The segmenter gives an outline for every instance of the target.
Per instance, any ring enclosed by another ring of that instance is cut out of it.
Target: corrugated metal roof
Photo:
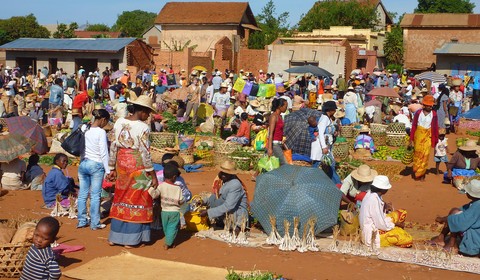
[[[83,38],[61,39],[48,39],[26,38],[21,38],[0,46],[0,49],[8,50],[33,51],[70,51],[79,52],[83,51],[90,52],[117,52],[135,40],[135,38]]]
[[[461,14],[439,13],[433,14],[405,14],[400,25],[403,28],[419,28],[442,27],[446,27],[453,28],[457,27],[468,28],[480,28],[480,14]]]
[[[442,47],[435,50],[434,54],[438,55],[447,54],[452,55],[450,54],[467,55],[480,55],[480,43],[445,43]]]

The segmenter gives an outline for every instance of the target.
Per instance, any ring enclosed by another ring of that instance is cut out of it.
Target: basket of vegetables
[[[232,153],[229,157],[233,162],[235,162],[237,168],[245,171],[250,169],[251,161],[251,152],[246,150],[237,150]]]
[[[170,147],[170,148],[175,146],[176,139],[176,135],[175,133],[163,132],[151,132],[150,135],[151,146],[161,149],[165,148]]]
[[[339,137],[336,142],[333,146],[332,152],[334,156],[335,160],[343,160],[347,158],[349,154],[349,144],[345,138],[341,137]]]

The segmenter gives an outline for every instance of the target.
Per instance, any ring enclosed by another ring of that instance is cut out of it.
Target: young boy
[[[446,137],[445,139],[445,133],[446,132],[442,131],[439,135],[439,139],[435,147],[435,153],[434,160],[436,164],[436,175],[440,174],[439,168],[441,162],[444,162],[447,169],[448,157],[447,158],[448,148],[448,142]]]
[[[60,226],[58,221],[52,217],[43,217],[38,223],[34,231],[33,242],[27,254],[25,264],[20,278],[21,280],[40,279],[47,279],[51,280],[60,279],[61,273],[60,268],[55,259],[53,251],[49,244],[54,242],[59,231]]]
[[[444,224],[444,227],[439,235],[431,240],[431,241],[443,247],[447,250],[457,250],[468,256],[480,256],[480,180],[473,179],[465,187],[466,196],[472,201],[459,208],[454,208],[450,211],[448,216],[436,218],[436,222]],[[461,239],[459,244],[457,244],[457,237]],[[450,237],[447,242],[447,235],[450,234]]]
[[[311,140],[311,142],[315,142],[318,136],[318,122],[316,117],[312,116],[310,116],[307,120],[309,125],[308,129]]]
[[[178,231],[178,226],[180,219],[180,208],[183,203],[184,205],[184,197],[182,193],[182,189],[177,185],[175,183],[180,174],[180,172],[174,164],[165,164],[163,173],[164,181],[157,187],[160,194],[161,206],[162,210],[161,215],[162,225],[165,236],[165,242],[164,249],[167,250],[173,248],[173,244]]]

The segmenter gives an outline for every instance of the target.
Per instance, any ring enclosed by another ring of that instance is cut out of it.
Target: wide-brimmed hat
[[[237,170],[235,162],[229,160],[225,160],[218,168],[218,170],[224,173],[225,173],[233,175],[238,174],[238,170]]]
[[[153,105],[153,99],[145,95],[142,95],[133,101],[130,101],[131,104],[139,105],[140,106],[151,109],[154,113],[156,110]]]
[[[464,151],[475,151],[479,150],[479,146],[477,144],[475,140],[467,140],[464,145],[461,146],[457,149]]]
[[[480,198],[480,180],[474,179],[469,182],[469,183],[465,185],[464,189],[466,193],[473,197],[478,198]]]
[[[351,86],[349,86],[347,90],[350,91],[354,91],[354,88]]]
[[[358,181],[365,182],[372,182],[377,175],[378,175],[377,171],[373,170],[370,166],[363,164],[365,165],[361,165],[356,169],[351,172],[351,176]]]
[[[460,79],[456,79],[452,80],[452,85],[455,86],[460,86],[462,82],[462,80]]]
[[[337,119],[345,117],[345,115],[346,115],[344,110],[342,109],[337,109],[337,110],[334,115],[335,118]]]
[[[434,97],[432,95],[428,95],[424,97],[423,100],[422,104],[428,106],[433,106],[435,103]]]
[[[222,84],[221,82],[220,88],[228,88],[228,83],[223,82]]]
[[[261,112],[259,113],[264,113],[268,111],[267,105],[266,107],[264,104],[261,104],[257,109],[256,107],[256,111]]]
[[[363,133],[365,132],[369,133],[370,131],[369,127],[366,125],[362,125],[359,131],[359,133]]]
[[[422,88],[420,92],[422,93],[426,92],[425,93],[429,92],[427,88]]]
[[[249,104],[253,107],[258,107],[260,106],[260,102],[258,100],[254,99],[254,100],[249,101]]]
[[[324,103],[322,107],[322,111],[327,112],[325,111],[332,110],[336,110],[337,108],[335,101],[328,101]]]
[[[277,93],[285,93],[286,91],[285,87],[283,86],[279,86],[276,90]]]
[[[383,175],[379,175],[375,177],[371,185],[379,189],[385,190],[389,190],[392,186],[389,181],[389,177]]]

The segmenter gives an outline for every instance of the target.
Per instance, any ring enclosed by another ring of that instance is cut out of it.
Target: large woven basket
[[[29,243],[22,243],[18,244],[0,244],[0,278],[19,278],[24,265],[27,253],[31,244]]]
[[[354,126],[352,125],[348,125],[346,126],[342,126],[341,129],[341,136],[345,137],[346,138],[353,138],[354,136]]]
[[[313,165],[309,162],[303,161],[292,161],[292,164],[298,166],[310,167]]]
[[[387,134],[387,145],[390,146],[397,147],[404,146],[405,144],[405,138],[406,134],[404,133],[402,134]]]
[[[390,123],[387,128],[386,131],[387,134],[405,134],[406,132],[406,127],[404,123],[396,122],[392,123]]]
[[[150,135],[151,146],[162,149],[163,148],[170,147],[174,147],[176,142],[176,135],[175,133],[161,132],[151,132]]]
[[[191,148],[179,151],[179,156],[183,159],[185,164],[190,164],[194,163],[194,151],[193,147]]]
[[[241,148],[241,145],[231,142],[230,142],[219,141],[214,144],[215,145],[214,150],[215,148],[215,152],[224,153],[231,153]]]
[[[2,125],[2,128],[0,132],[4,132],[8,131],[7,123],[6,122],[5,118],[0,118],[0,125]]]
[[[219,152],[215,152],[214,155],[214,164],[218,166],[220,166],[224,161],[228,160],[231,153],[230,152],[226,153]]]
[[[345,159],[348,157],[349,153],[349,144],[348,142],[345,142],[341,143],[335,143],[333,146],[332,152],[334,157],[336,161],[340,161]]]
[[[247,171],[250,170],[251,158],[247,157],[239,157],[231,156],[230,159],[234,162],[235,162],[237,168],[241,170]]]
[[[151,146],[150,149],[151,158],[153,163],[156,163],[161,164],[162,162],[162,157],[166,154],[168,153],[176,155],[178,152],[171,149],[162,149],[155,147]]]
[[[381,146],[385,146],[387,141],[387,136],[385,132],[381,133],[372,133],[371,135],[374,141],[374,145],[377,147]]]
[[[388,126],[387,125],[372,123],[370,125],[370,130],[371,134],[387,133],[386,132],[386,130]]]

